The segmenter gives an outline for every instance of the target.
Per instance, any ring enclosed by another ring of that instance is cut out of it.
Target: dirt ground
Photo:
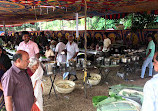
[[[143,87],[146,81],[150,79],[151,78],[140,79],[140,74],[141,70],[139,69],[134,73],[132,73],[127,76],[128,80],[124,80],[116,75],[118,68],[113,68],[106,80],[102,80],[100,84],[88,88],[87,91],[88,98],[86,99],[84,94],[83,83],[82,85],[83,77],[83,73],[82,71],[78,71],[77,73],[79,80],[75,82],[76,84],[74,91],[69,94],[63,94],[57,93],[58,98],[57,100],[55,96],[53,90],[52,91],[50,99],[48,99],[48,94],[51,86],[51,82],[48,76],[43,78],[44,82],[44,91],[43,95],[44,101],[44,111],[93,111],[97,110],[93,107],[92,102],[92,98],[93,96],[104,95],[108,96],[108,87],[113,85],[122,84],[131,84],[141,86]],[[88,71],[98,73],[98,70],[96,69],[91,69]],[[61,75],[57,75],[56,80],[61,79],[62,79],[62,77]],[[103,74],[105,74],[104,71]],[[73,77],[72,78],[73,80]]]

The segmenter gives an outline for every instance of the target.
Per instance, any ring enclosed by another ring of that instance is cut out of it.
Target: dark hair
[[[147,38],[151,37],[153,40],[153,35],[152,34],[148,34],[147,37]]]
[[[15,54],[13,55],[13,59],[14,63],[17,59],[21,59],[22,61],[22,54],[20,53]]]
[[[104,32],[104,34],[107,38],[108,37],[108,33],[106,32]]]
[[[19,35],[19,32],[14,33],[18,35]]]
[[[26,34],[30,35],[29,34],[29,32],[27,31],[23,31],[22,34],[22,36]]]
[[[46,46],[50,47],[50,45],[48,43]]]

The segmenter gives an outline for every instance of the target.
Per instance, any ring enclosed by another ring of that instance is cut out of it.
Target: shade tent
[[[1,1],[0,2],[0,12],[1,16],[0,17],[0,24],[3,24],[4,20],[6,24],[10,25],[14,24],[31,23],[39,21],[48,21],[58,19],[72,20],[76,18],[74,13],[78,13],[78,18],[84,17],[84,11],[85,5],[84,0],[3,0]],[[91,17],[94,16],[105,16],[106,14],[106,18],[112,19],[113,18],[120,18],[129,13],[134,12],[150,11],[151,13],[155,13],[156,11],[154,10],[158,10],[158,0],[86,0],[87,4],[87,16]]]

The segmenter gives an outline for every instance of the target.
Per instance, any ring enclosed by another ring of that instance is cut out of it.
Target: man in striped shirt
[[[1,80],[4,93],[5,103],[7,111],[31,111],[33,103],[34,103],[34,97],[33,88],[30,77],[28,75],[25,70],[28,66],[29,62],[29,54],[27,52],[20,50],[19,51],[18,50],[14,56],[13,55],[13,60],[14,62],[12,66],[3,76]]]

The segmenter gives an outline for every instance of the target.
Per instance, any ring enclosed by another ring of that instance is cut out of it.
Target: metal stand
[[[56,74],[55,74],[53,79],[52,81],[52,76],[49,76],[52,84],[49,92],[49,96],[48,99],[50,99],[50,95],[53,87],[53,89],[57,100],[57,95],[55,90],[54,83],[56,76]]]

